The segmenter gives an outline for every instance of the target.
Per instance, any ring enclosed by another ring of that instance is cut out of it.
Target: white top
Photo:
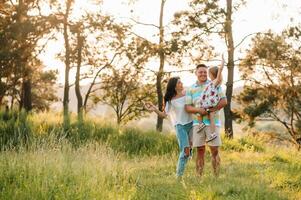
[[[171,101],[166,103],[165,110],[166,114],[168,114],[172,123],[174,126],[178,124],[184,125],[189,123],[192,122],[192,115],[186,112],[185,109],[185,96],[179,98],[171,100]]]

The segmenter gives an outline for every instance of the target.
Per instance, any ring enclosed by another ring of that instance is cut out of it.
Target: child
[[[220,68],[216,67],[209,68],[209,77],[211,80],[206,87],[202,95],[201,96],[200,103],[202,108],[206,109],[208,113],[210,121],[210,127],[211,133],[209,137],[206,141],[207,142],[214,140],[217,136],[215,132],[214,112],[209,112],[210,110],[209,109],[216,106],[219,102],[221,98],[220,97],[218,92],[218,88],[219,88],[222,81],[222,72],[224,65],[224,58],[222,54],[222,60]],[[198,133],[200,133],[206,126],[203,121],[203,118],[200,114],[198,118],[200,124],[198,129]]]

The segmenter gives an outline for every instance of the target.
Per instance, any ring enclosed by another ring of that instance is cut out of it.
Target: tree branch
[[[256,34],[265,34],[260,32],[254,32],[256,33],[251,33],[245,36],[234,48],[235,49],[240,45],[250,36]]]
[[[137,24],[141,25],[150,26],[160,29],[160,27],[154,24],[149,23],[145,23],[134,20],[136,19],[130,18],[130,20],[131,20]]]

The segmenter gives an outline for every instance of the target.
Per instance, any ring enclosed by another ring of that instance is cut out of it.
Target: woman
[[[156,112],[160,117],[165,118],[168,116],[176,130],[177,137],[180,151],[176,173],[178,178],[182,177],[184,172],[185,166],[190,155],[191,155],[191,151],[189,139],[189,133],[192,127],[192,119],[191,115],[186,112],[184,106],[185,108],[185,94],[184,90],[183,85],[179,77],[171,77],[168,82],[166,92],[164,98],[164,107],[163,112],[159,111],[152,103],[146,103],[145,105],[148,110]]]

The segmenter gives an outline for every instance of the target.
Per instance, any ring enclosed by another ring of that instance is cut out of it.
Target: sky
[[[253,33],[266,31],[270,29],[275,32],[280,32],[288,26],[293,24],[297,24],[301,9],[301,1],[293,0],[246,0],[247,4],[241,8],[233,15],[233,27],[234,43],[237,44],[247,35]],[[138,21],[145,23],[158,24],[159,20],[160,0],[136,0],[136,3],[132,5],[128,5],[125,0],[104,0],[102,10],[106,13],[112,15],[121,22],[128,21],[131,16]],[[46,50],[40,57],[48,69],[59,69],[58,83],[63,83],[64,73],[64,63],[56,58],[56,54],[59,53],[63,45],[60,41],[51,41],[48,45]],[[172,19],[175,12],[189,8],[186,0],[167,0],[165,7],[164,20],[164,24],[168,24]],[[148,26],[138,25],[134,27],[134,32],[154,42],[158,42],[158,38],[153,36],[158,30],[155,28]],[[183,73],[174,75],[180,75],[185,86],[191,85],[196,80],[194,75],[190,73]],[[251,37],[248,37],[239,47],[235,55],[235,60],[241,58],[243,55],[243,51],[249,46]],[[223,40],[215,39],[213,43],[218,53],[224,52],[226,48]],[[81,12],[79,8],[84,7],[90,9],[94,9],[88,6],[87,1],[77,0],[78,5],[77,12]],[[239,73],[237,68],[235,71],[235,87],[241,86],[242,82],[239,82]],[[159,65],[155,62],[151,63],[151,67],[156,70]],[[171,70],[176,70],[171,66],[166,65],[164,69]],[[72,83],[75,72],[71,71],[70,77]],[[218,64],[219,63],[213,62],[205,63],[210,66]],[[227,73],[227,69],[224,67],[223,76],[226,77]],[[184,66],[186,67],[190,69],[194,66]]]

